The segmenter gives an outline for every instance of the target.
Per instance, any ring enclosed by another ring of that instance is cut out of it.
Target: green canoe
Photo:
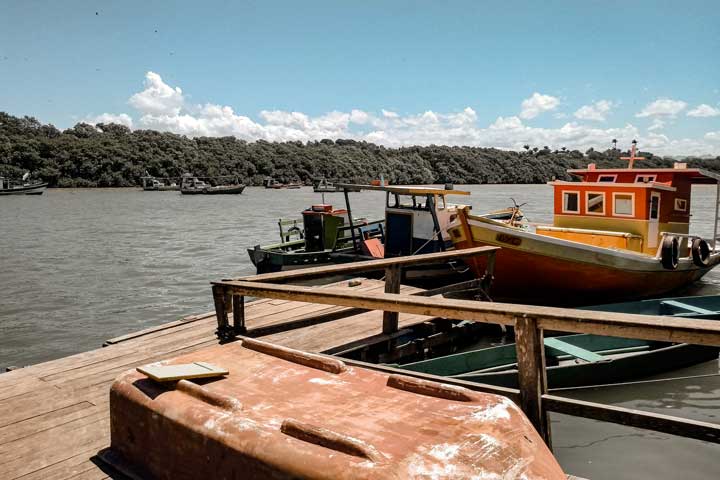
[[[678,344],[585,334],[574,334],[545,339],[548,386],[552,388],[572,387],[621,382],[665,372],[718,358],[719,347]],[[404,369],[501,386],[518,387],[515,343],[469,351],[421,361],[400,365]],[[720,296],[674,298],[594,306],[584,308],[590,310],[607,311],[711,319],[720,319]]]

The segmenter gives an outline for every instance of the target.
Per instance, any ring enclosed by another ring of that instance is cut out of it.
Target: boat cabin
[[[554,226],[538,226],[536,232],[540,234],[603,247],[624,249],[656,256],[666,233],[678,238],[681,251],[688,248],[691,201],[691,187],[695,184],[717,184],[720,176],[703,170],[690,168],[684,163],[675,163],[673,168],[633,168],[634,161],[644,158],[636,156],[635,144],[633,144],[630,157],[621,157],[629,161],[628,168],[598,169],[591,163],[586,169],[568,170],[570,174],[580,177],[581,182],[555,181],[550,183],[554,188]],[[713,238],[717,237],[717,224]]]
[[[343,188],[382,191],[386,192],[385,225],[385,237],[383,257],[385,258],[443,251],[453,246],[448,233],[448,226],[457,218],[457,206],[446,202],[446,197],[450,195],[469,195],[470,192],[429,187],[381,186],[367,185],[349,185],[341,184]]]
[[[181,189],[194,189],[201,190],[209,185],[199,178],[187,173],[182,175],[181,182]]]

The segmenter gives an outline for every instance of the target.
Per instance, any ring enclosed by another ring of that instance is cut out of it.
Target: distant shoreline
[[[118,124],[79,124],[62,132],[51,125],[44,125],[32,117],[18,118],[0,111],[0,137],[7,146],[5,158],[0,159],[0,176],[19,179],[26,172],[49,183],[50,187],[75,188],[139,188],[143,176],[178,179],[184,173],[205,177],[232,176],[247,186],[260,186],[267,177],[283,183],[293,182],[308,185],[321,177],[336,182],[367,184],[382,177],[394,185],[451,184],[541,184],[553,179],[572,180],[566,170],[582,168],[593,162],[599,168],[624,168],[627,164],[621,159],[627,152],[613,147],[600,151],[591,148],[585,151],[527,145],[519,151],[480,147],[431,145],[392,148],[350,139],[276,142],[258,141],[248,142],[232,137],[190,137],[149,130],[133,130]],[[675,160],[655,156],[649,152],[639,152],[646,159],[636,163],[637,168],[670,168]],[[684,158],[690,166],[720,172],[720,158]]]

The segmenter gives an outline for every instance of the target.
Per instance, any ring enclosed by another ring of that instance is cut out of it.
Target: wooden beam
[[[537,318],[539,328],[550,330],[672,342],[682,342],[694,344],[720,346],[720,322],[705,320],[582,310],[439,298],[426,298],[404,294],[360,293],[337,289],[319,289],[310,287],[242,281],[214,282],[215,286],[229,289],[235,294],[251,295],[259,297],[302,301],[307,302],[414,314],[513,326],[513,317],[527,316]]]
[[[392,265],[405,266],[443,263],[449,260],[470,257],[478,255],[484,255],[500,249],[497,247],[483,246],[460,250],[455,250],[437,253],[432,253],[372,260],[334,265],[307,268],[295,270],[262,274],[251,276],[241,277],[235,280],[276,283],[286,282],[292,280],[303,280],[340,274],[345,275],[371,271],[380,271]]]
[[[520,390],[520,406],[545,442],[551,448],[551,441],[550,424],[542,403],[542,395],[547,393],[547,385],[543,337],[543,331],[537,327],[537,320],[531,317],[516,317],[515,322],[515,334],[518,365],[518,378]]]
[[[547,394],[543,397],[543,403],[547,410],[558,413],[613,423],[665,433],[715,443],[720,443],[720,425],[711,423],[660,414],[572,399]]]
[[[401,279],[402,272],[400,267],[397,265],[391,265],[386,268],[385,273],[385,294],[396,294],[400,293]],[[383,316],[383,324],[382,333],[388,335],[398,331],[399,313],[394,311],[384,311]]]

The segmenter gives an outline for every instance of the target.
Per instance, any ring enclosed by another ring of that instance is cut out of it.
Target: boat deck
[[[141,365],[191,352],[218,343],[214,333],[217,325],[214,313],[190,317],[109,340],[106,347],[0,374],[0,479],[86,479],[125,478],[100,461],[95,454],[109,446],[109,389],[112,382],[121,372]],[[380,334],[383,311],[369,311],[326,323],[306,326],[264,336],[264,340],[308,351],[318,352]],[[246,324],[249,331],[345,310],[341,307],[292,301],[264,299],[246,304]],[[356,291],[383,292],[384,281],[362,279],[362,284],[352,287],[346,281],[325,286],[342,287]],[[430,317],[400,313],[399,327],[428,321]],[[419,289],[403,286],[402,293],[413,293]]]

